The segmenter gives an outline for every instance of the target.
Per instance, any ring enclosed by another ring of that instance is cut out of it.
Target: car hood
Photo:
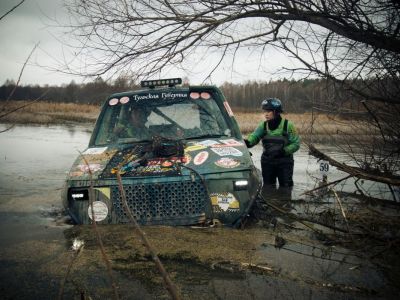
[[[75,161],[69,173],[69,180],[111,179],[116,177],[117,170],[125,178],[129,178],[151,176],[170,176],[186,174],[194,171],[200,174],[223,173],[230,171],[249,170],[253,165],[249,152],[243,141],[233,138],[207,138],[205,139],[186,140],[182,145],[183,151],[179,154],[174,155],[167,157],[162,157],[155,155],[151,148],[151,142],[147,145],[141,144],[117,145],[113,145],[102,147],[91,147],[85,150]]]

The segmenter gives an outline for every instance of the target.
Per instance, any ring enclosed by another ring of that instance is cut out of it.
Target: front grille
[[[204,216],[206,203],[210,201],[204,186],[201,181],[179,181],[177,182],[168,182],[148,184],[144,184],[124,185],[127,203],[137,222],[144,224],[163,224],[176,225],[193,224],[193,220],[197,220],[202,216]],[[129,218],[123,206],[118,186],[112,187],[112,195],[113,207],[119,223],[125,223],[129,222]]]

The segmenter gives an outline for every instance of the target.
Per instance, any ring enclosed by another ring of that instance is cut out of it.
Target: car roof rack
[[[180,78],[170,78],[168,79],[149,80],[147,80],[141,81],[141,87],[147,87],[151,89],[152,89],[158,86],[165,86],[174,87],[174,86],[182,83],[182,79]]]

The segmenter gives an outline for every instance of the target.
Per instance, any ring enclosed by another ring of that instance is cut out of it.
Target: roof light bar
[[[151,80],[147,80],[141,81],[141,87],[146,87],[153,88],[157,86],[164,86],[169,85],[167,86],[172,87],[174,86],[182,83],[182,79],[180,78],[170,78],[172,79],[167,79]]]

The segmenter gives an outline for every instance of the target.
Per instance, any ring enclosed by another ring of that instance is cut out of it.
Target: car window
[[[124,143],[148,141],[152,140],[153,135],[171,139],[186,139],[203,137],[208,136],[230,136],[230,130],[224,117],[217,104],[213,98],[203,99],[192,99],[188,97],[166,102],[158,101],[147,101],[143,103],[132,101],[125,103],[116,103],[109,101],[103,109],[105,110],[97,125],[97,134],[94,141],[96,145],[103,145],[111,143]]]

